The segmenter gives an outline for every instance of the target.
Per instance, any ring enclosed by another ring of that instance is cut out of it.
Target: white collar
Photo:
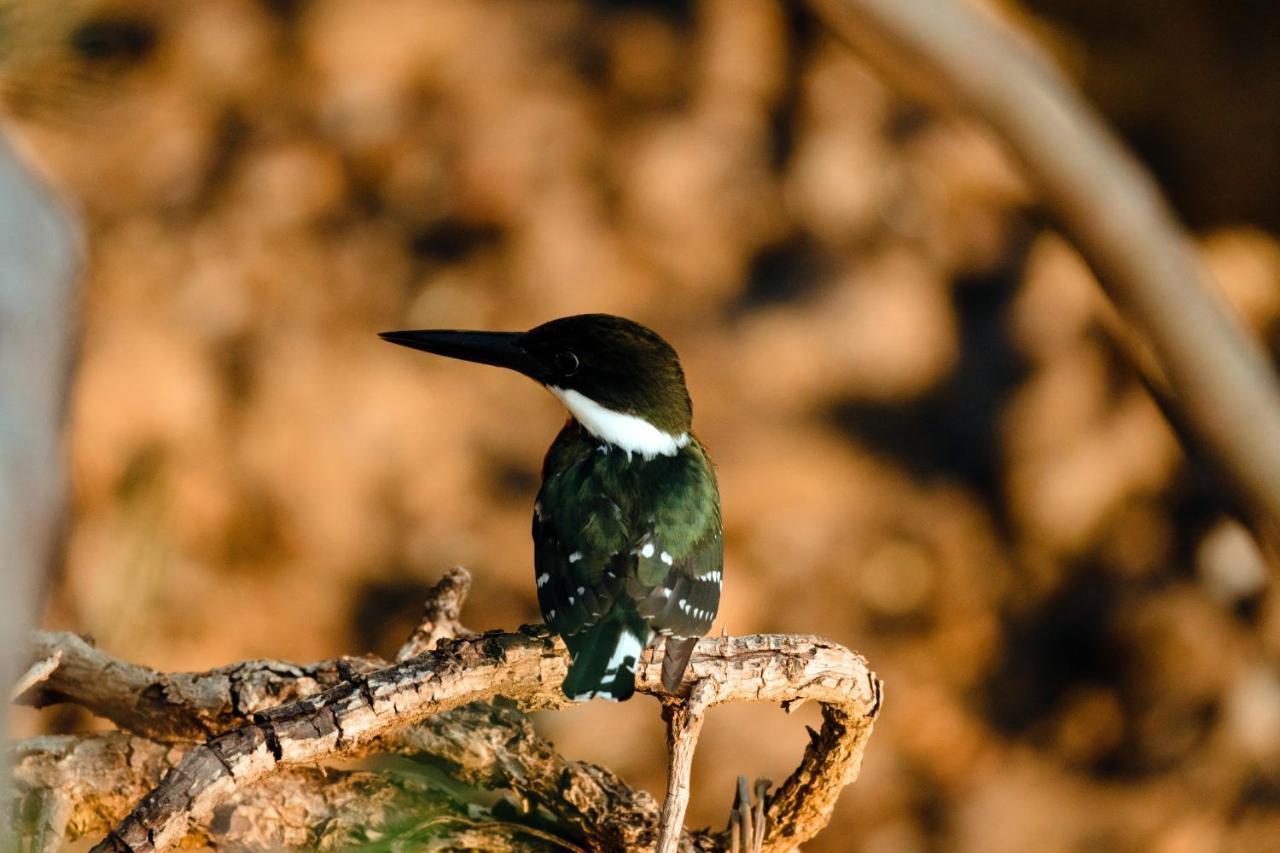
[[[638,453],[648,460],[658,455],[673,456],[689,443],[689,434],[685,432],[675,435],[662,431],[643,418],[609,409],[575,390],[549,386],[549,390],[562,401],[576,420],[594,436],[631,454]]]

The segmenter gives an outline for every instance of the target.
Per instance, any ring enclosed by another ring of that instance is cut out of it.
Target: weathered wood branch
[[[14,700],[31,690],[37,685],[48,679],[60,664],[62,650],[58,649],[49,657],[36,660],[18,680],[11,690],[10,699]]]
[[[104,834],[189,750],[189,745],[167,745],[124,732],[36,737],[20,743],[10,751],[14,780],[23,798],[34,805],[32,849],[56,850],[64,840]],[[192,841],[243,849],[348,847],[357,834],[384,827],[407,797],[419,803],[429,792],[409,779],[395,779],[385,774],[313,768],[291,768],[256,785],[239,791],[225,803]],[[11,812],[21,804],[5,804]]]
[[[251,661],[205,673],[168,674],[112,659],[75,634],[46,632],[36,635],[36,653],[67,659],[69,667],[25,700],[37,705],[72,702],[111,719],[130,731],[161,741],[180,743],[204,738],[252,722],[253,714],[288,700],[311,696],[340,681],[340,673],[371,671],[387,664],[375,658],[349,658],[302,666],[276,661]],[[647,792],[633,790],[607,769],[565,759],[535,733],[526,716],[509,709],[480,705],[460,708],[381,739],[372,750],[431,756],[455,780],[492,789],[507,789],[554,809],[564,823],[592,846],[603,849],[633,849],[652,845],[659,810]],[[456,621],[470,581],[464,570],[454,569],[430,593],[423,620],[412,636],[432,638],[469,633]],[[119,809],[102,833],[128,813],[125,799],[111,799]],[[158,773],[126,803],[130,806],[159,780]]]
[[[403,661],[435,648],[440,640],[473,635],[461,622],[461,609],[470,590],[471,580],[469,573],[460,567],[455,567],[433,586],[426,599],[422,618],[410,636],[397,652],[396,661]]]
[[[713,688],[707,681],[693,683],[688,700],[665,704],[664,711],[667,728],[667,743],[669,759],[668,786],[660,824],[657,853],[675,853],[679,846],[689,799],[692,763]]]
[[[59,664],[19,694],[19,700],[39,707],[70,701],[114,722],[123,729],[160,741],[201,741],[252,721],[255,713],[313,695],[358,675],[385,667],[387,662],[375,656],[346,657],[304,665],[272,660],[249,660],[199,673],[164,673],[106,655],[83,637],[67,632],[36,632],[33,644],[36,662],[57,658]],[[423,618],[399,653],[408,656],[433,648],[438,639],[470,633],[457,621],[471,580],[464,568],[453,568],[428,592]]]
[[[561,708],[569,704],[560,688],[569,663],[563,643],[538,627],[515,633],[495,633],[443,642],[436,650],[375,672],[356,676],[320,694],[255,715],[254,723],[215,737],[192,749],[97,850],[144,850],[172,848],[185,836],[192,821],[203,820],[235,791],[280,769],[360,753],[389,733],[459,706],[503,695],[527,709]],[[753,636],[702,641],[695,652],[685,685],[704,681],[707,706],[737,701],[791,702],[811,699],[843,712],[826,714],[823,732],[805,754],[802,765],[769,805],[766,848],[795,846],[824,827],[838,792],[856,776],[864,743],[880,704],[880,684],[859,656],[816,637]],[[637,689],[661,696],[660,664],[647,652],[639,666]],[[819,747],[835,743],[835,761],[829,760]],[[782,813],[786,807],[801,807],[799,816]]]
[[[66,632],[37,632],[34,639],[35,655],[42,660],[60,654],[60,666],[18,700],[40,707],[63,702],[76,703],[128,730],[159,741],[201,741],[248,721],[254,713],[309,696],[386,665],[376,657],[349,657],[303,665],[269,660],[251,660],[199,673],[163,673],[147,667],[119,660],[99,650],[81,636]]]
[[[383,670],[377,658],[348,658],[304,666],[272,661],[251,661],[202,673],[167,674],[112,659],[73,634],[39,634],[36,658],[61,654],[61,664],[25,698],[34,702],[71,701],[110,718],[129,731],[166,741],[212,740],[191,749],[109,841],[112,849],[141,849],[175,843],[253,782],[300,764],[379,751],[429,754],[459,781],[512,791],[550,808],[576,836],[598,849],[652,849],[657,838],[659,811],[651,796],[633,790],[606,769],[564,759],[515,710],[466,703],[499,695],[509,696],[526,708],[554,708],[568,704],[559,688],[568,664],[562,644],[538,628],[511,634],[494,633],[443,641],[435,650]],[[838,791],[851,781],[880,702],[880,684],[859,657],[836,645],[809,637],[752,637],[703,641],[695,655],[686,686],[699,682],[708,706],[730,701],[792,702],[813,699],[841,709],[860,726],[838,730],[825,723],[822,734],[835,746],[830,757],[810,748],[790,782],[792,794],[770,802],[767,849],[787,849],[815,835],[826,825]],[[415,638],[468,634],[457,620],[468,577],[456,569],[432,593],[454,603],[447,607],[430,605]],[[660,695],[660,665],[645,655],[639,676],[639,689]],[[717,849],[727,846],[727,838],[706,833],[683,833],[682,848]],[[797,817],[782,813],[810,797],[820,804]],[[665,696],[677,709],[682,699]]]
[[[70,701],[152,740],[137,738],[129,744],[150,744],[150,753],[180,758],[189,743],[251,723],[255,713],[285,702],[315,695],[353,673],[370,672],[388,664],[374,657],[346,658],[306,665],[264,660],[250,661],[206,672],[167,674],[111,658],[77,635],[63,632],[38,632],[34,646],[38,662],[67,659],[67,668],[45,673],[24,700],[38,706]],[[371,751],[431,756],[454,780],[491,789],[507,789],[554,810],[567,827],[596,849],[636,849],[652,845],[659,809],[647,792],[632,789],[608,769],[566,759],[534,731],[527,717],[516,711],[484,704],[462,707],[391,734],[371,746]],[[429,650],[442,638],[470,634],[458,620],[470,583],[468,572],[455,567],[428,594],[423,618],[400,653],[416,644],[418,652]],[[134,762],[137,784],[108,786],[109,791],[130,792],[105,799],[82,791],[104,821],[89,827],[72,823],[71,838],[93,831],[104,833],[127,815],[130,807],[161,779],[153,764]],[[45,779],[49,785],[41,794],[64,790],[64,785],[46,777],[18,779],[25,789]],[[467,827],[466,835],[484,834],[491,848],[500,827]],[[23,746],[27,760],[45,748],[48,739],[36,739]],[[384,811],[366,815],[365,824],[376,826]],[[243,805],[237,814],[250,821],[252,805]],[[172,752],[154,741],[180,744]],[[78,772],[91,774],[93,769],[79,762]]]

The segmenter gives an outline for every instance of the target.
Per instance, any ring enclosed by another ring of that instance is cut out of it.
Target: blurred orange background
[[[7,1],[11,40],[0,66],[8,124],[21,148],[79,209],[86,227],[80,350],[68,434],[74,502],[63,563],[51,574],[45,625],[89,633],[110,653],[164,669],[202,669],[252,656],[308,660],[367,650],[391,654],[417,619],[424,590],[451,564],[466,564],[476,580],[464,617],[477,630],[537,621],[529,521],[542,455],[565,415],[551,396],[513,374],[428,357],[383,344],[374,333],[404,327],[523,329],[557,316],[598,310],[625,315],[658,329],[681,352],[695,406],[695,428],[717,461],[725,513],[726,588],[715,631],[819,633],[865,653],[886,684],[887,701],[861,773],[813,851],[1258,851],[1280,849],[1280,604],[1262,561],[1203,470],[1192,466],[1106,329],[1109,310],[1087,268],[1059,235],[997,141],[964,114],[900,95],[801,9],[772,0],[660,2],[585,0],[84,0],[47,4]],[[1263,4],[1034,1],[993,5],[1028,26],[1120,127],[1196,229],[1204,261],[1249,326],[1280,346],[1280,83],[1280,13]],[[738,773],[782,780],[798,761],[817,710],[733,707],[713,711],[696,762],[690,824],[723,826]],[[645,697],[538,717],[564,754],[605,764],[661,797],[665,755],[657,703]],[[88,725],[66,709],[20,716],[23,733]]]

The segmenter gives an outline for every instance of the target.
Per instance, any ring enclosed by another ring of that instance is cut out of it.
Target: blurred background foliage
[[[528,525],[541,457],[564,416],[553,399],[515,375],[431,359],[381,344],[375,331],[416,327],[526,328],[552,317],[594,310],[628,315],[660,330],[682,353],[696,407],[695,427],[717,460],[724,499],[728,583],[716,631],[819,633],[865,652],[886,681],[889,699],[862,772],[815,849],[864,851],[1255,851],[1280,849],[1280,597],[1209,477],[1190,464],[1106,329],[1108,308],[1080,258],[1056,234],[997,142],[965,115],[895,93],[797,6],[770,0],[70,0],[52,3],[0,0],[0,97],[18,144],[82,211],[89,237],[69,438],[74,496],[64,561],[50,574],[46,625],[88,632],[112,653],[158,667],[200,669],[253,655],[306,659],[367,650],[390,654],[417,618],[423,591],[452,563],[467,564],[477,580],[465,617],[477,629],[537,620]],[[1280,350],[1280,12],[1264,1],[1010,0],[988,4],[1031,28],[1149,164],[1197,235],[1203,258],[1248,326]],[[696,765],[690,823],[723,825],[737,773],[783,778],[799,759],[812,709],[734,708],[713,712]],[[539,725],[568,756],[601,762],[660,796],[665,755],[656,703],[642,699],[540,717]],[[23,733],[87,725],[67,710],[20,716]]]

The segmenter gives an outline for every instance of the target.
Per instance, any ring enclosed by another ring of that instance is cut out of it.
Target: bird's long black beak
[[[381,338],[392,343],[451,358],[508,368],[537,379],[540,371],[538,363],[519,345],[524,333],[509,332],[435,330],[380,332]]]

